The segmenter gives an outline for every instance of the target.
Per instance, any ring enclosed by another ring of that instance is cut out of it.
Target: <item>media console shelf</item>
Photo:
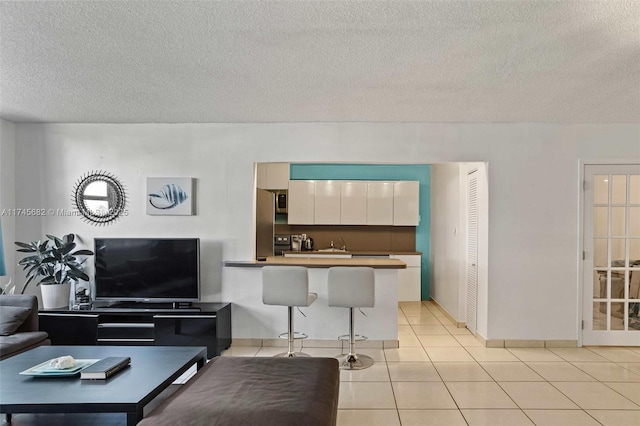
[[[39,310],[39,329],[47,332],[53,345],[131,345],[142,346],[146,345],[169,346],[207,346],[208,358],[220,355],[221,351],[231,346],[231,303],[195,303],[189,308],[184,309],[158,308],[137,308],[107,307],[88,310]]]

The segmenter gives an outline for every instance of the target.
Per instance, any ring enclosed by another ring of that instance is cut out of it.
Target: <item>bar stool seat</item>
[[[294,340],[308,338],[307,334],[294,332],[294,307],[309,307],[317,298],[317,294],[309,292],[307,268],[298,266],[264,266],[262,269],[262,298],[264,304],[269,305],[288,306],[288,331],[285,333],[288,340],[288,352],[275,355],[277,357],[291,357],[308,356],[310,355],[294,351]]]
[[[366,340],[364,336],[356,337],[355,330],[354,308],[373,307],[375,303],[375,273],[373,268],[365,267],[331,267],[328,271],[328,306],[349,308],[350,321],[349,326],[349,352],[346,356],[342,354],[338,356],[341,369],[356,370],[368,368],[374,363],[373,359],[365,355],[357,355],[355,348],[355,340]]]

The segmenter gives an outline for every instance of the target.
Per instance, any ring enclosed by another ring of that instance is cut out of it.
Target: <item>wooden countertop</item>
[[[222,264],[227,267],[261,267],[267,265],[290,266],[304,266],[310,268],[328,268],[334,266],[358,266],[371,267],[377,269],[406,269],[406,264],[398,259],[382,258],[318,258],[312,255],[308,257],[287,257],[279,256],[269,257],[264,261],[251,260],[245,261],[226,261]]]
[[[340,252],[342,251],[329,252],[325,251],[323,252],[318,250],[308,251],[303,250],[301,251],[286,251],[285,253],[298,255],[303,254],[307,254],[310,256],[318,255],[337,254],[349,254],[353,256],[365,256],[370,255],[374,256],[393,255],[422,255],[422,252],[416,251],[391,251],[369,250],[365,251],[359,250]]]

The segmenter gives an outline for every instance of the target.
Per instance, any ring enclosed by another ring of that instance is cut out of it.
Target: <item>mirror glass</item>
[[[74,189],[73,199],[76,207],[86,221],[95,224],[108,224],[115,220],[123,213],[126,202],[125,192],[121,183],[111,174],[104,172],[91,172],[79,180]]]

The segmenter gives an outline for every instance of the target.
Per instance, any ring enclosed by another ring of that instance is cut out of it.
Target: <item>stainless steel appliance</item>
[[[302,235],[291,235],[291,251],[301,251],[302,247],[302,241],[303,243]]]
[[[308,236],[307,237],[304,241],[303,246],[305,250],[313,250],[314,242],[312,238]]]
[[[257,189],[256,225],[256,257],[259,258],[273,256],[274,240],[274,221],[275,217],[274,206],[274,193],[261,189]]]
[[[275,212],[278,214],[286,214],[288,211],[288,190],[278,190],[274,191],[275,195]]]
[[[273,250],[275,256],[283,256],[285,251],[291,251],[291,235],[276,234],[274,237],[274,241]]]

